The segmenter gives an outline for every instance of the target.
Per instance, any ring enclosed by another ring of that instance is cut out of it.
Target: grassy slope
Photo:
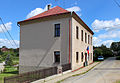
[[[9,66],[5,66],[4,72],[0,74],[0,83],[4,83],[4,77],[7,77],[17,75],[18,73],[17,67]],[[13,62],[14,64],[18,64],[19,63],[19,59],[15,59]]]

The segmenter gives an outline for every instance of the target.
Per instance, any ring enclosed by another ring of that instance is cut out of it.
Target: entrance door
[[[84,66],[88,66],[87,57],[87,53],[85,53],[85,61]]]
[[[85,63],[87,60],[87,53],[85,53]]]

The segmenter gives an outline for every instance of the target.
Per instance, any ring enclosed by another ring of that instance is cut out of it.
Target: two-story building
[[[20,26],[20,45],[19,54],[20,52],[19,58],[20,62],[19,63],[19,73],[22,73],[36,70],[43,69],[48,67],[52,67],[67,64],[71,64],[72,71],[73,70],[75,70],[85,65],[85,64],[89,64],[88,65],[93,62],[93,46],[92,44],[93,32],[81,19],[75,12],[71,12],[66,10],[62,8],[57,6],[53,8],[49,9],[50,5],[49,7],[48,5],[48,10],[42,13],[27,19],[19,22],[18,23]]]

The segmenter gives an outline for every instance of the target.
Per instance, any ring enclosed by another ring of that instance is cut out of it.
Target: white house
[[[18,22],[18,23],[20,26],[20,45],[19,54],[20,52],[19,58],[20,62],[19,63],[19,73],[22,73],[36,70],[43,69],[49,67],[59,66],[62,65],[67,64],[71,64],[71,69],[74,70],[78,69],[79,68],[88,64],[88,65],[93,62],[93,46],[92,44],[93,32],[81,19],[75,12],[71,12],[64,9],[60,7],[56,6],[56,7],[50,9],[49,7],[48,10],[42,13],[25,20]]]

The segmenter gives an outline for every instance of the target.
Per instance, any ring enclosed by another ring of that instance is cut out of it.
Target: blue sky
[[[59,6],[65,9],[72,10],[76,11],[77,13],[81,18],[94,32],[95,33],[93,39],[94,43],[92,43],[96,46],[100,46],[98,45],[104,44],[108,47],[110,46],[111,42],[115,41],[119,41],[120,39],[119,34],[120,36],[120,8],[114,1],[114,0],[1,0],[0,11],[0,16],[3,20],[12,36],[17,44],[19,45],[19,32],[20,28],[17,26],[17,22],[25,19],[29,17],[37,14],[42,12],[46,10],[45,8],[47,4],[51,4],[53,6],[51,7],[58,6]],[[2,32],[0,28],[0,46],[6,45],[8,47],[12,47],[8,41],[5,37],[3,32]],[[120,0],[116,0],[119,4],[120,2]],[[0,26],[2,26],[1,23],[0,21]],[[5,32],[6,34],[8,33],[6,32]]]

